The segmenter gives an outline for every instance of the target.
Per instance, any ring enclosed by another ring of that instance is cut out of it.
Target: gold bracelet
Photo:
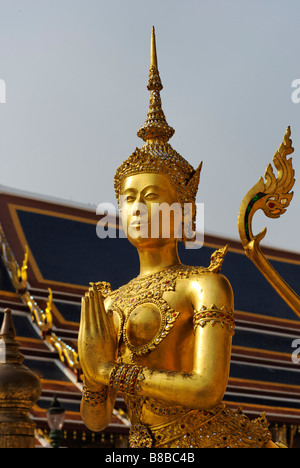
[[[145,378],[143,372],[144,368],[140,366],[125,364],[116,365],[111,372],[109,382],[109,386],[117,390],[122,391],[126,393],[133,394],[139,389],[138,383]]]
[[[103,403],[107,400],[108,392],[108,388],[107,386],[102,389],[103,390],[96,391],[92,391],[88,389],[84,384],[82,394],[83,400],[91,406],[96,406]]]

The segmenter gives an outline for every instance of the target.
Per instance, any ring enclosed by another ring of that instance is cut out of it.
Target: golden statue
[[[148,86],[150,101],[146,122],[137,133],[146,143],[134,152],[116,171],[115,188],[122,219],[129,241],[137,248],[140,262],[140,275],[113,292],[108,283],[100,282],[92,284],[82,301],[82,309],[78,343],[80,362],[84,378],[81,412],[84,423],[93,431],[101,431],[109,424],[118,390],[123,391],[131,422],[130,447],[176,448],[203,447],[274,447],[264,414],[254,420],[248,419],[241,410],[233,411],[222,402],[229,375],[232,337],[234,333],[234,305],[232,289],[228,281],[220,272],[227,246],[214,254],[209,268],[182,265],[177,252],[177,233],[182,224],[194,225],[196,206],[195,201],[202,164],[196,170],[167,143],[175,131],[167,124],[161,105],[160,92],[162,88],[157,63],[154,28],[151,40],[151,61]],[[162,235],[163,225],[157,211],[162,203],[192,208],[182,212],[182,217],[173,216],[169,236]],[[184,229],[182,240],[187,242],[189,230]],[[153,229],[158,235],[152,235]]]

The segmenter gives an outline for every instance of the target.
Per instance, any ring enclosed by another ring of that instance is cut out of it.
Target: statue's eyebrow
[[[137,191],[138,190],[132,187],[129,187],[124,190],[123,191],[124,194],[129,192],[133,192],[136,193]]]
[[[150,190],[158,191],[162,191],[163,190],[160,186],[156,185],[149,185],[145,187],[144,188],[142,191],[143,192]]]
[[[158,192],[162,192],[166,190],[161,187],[162,186],[156,185],[150,184],[152,185],[147,185],[147,186],[143,188],[141,192],[144,193],[150,190],[156,191]],[[131,193],[135,193],[139,191],[136,188],[132,187],[127,187],[124,191],[123,189],[123,194]]]

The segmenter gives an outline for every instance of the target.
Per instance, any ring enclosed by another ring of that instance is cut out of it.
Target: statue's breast
[[[163,319],[160,309],[155,304],[149,303],[144,303],[131,311],[126,321],[126,326],[124,331],[128,344],[134,347],[139,347],[144,346],[152,342],[159,333],[160,332]]]
[[[169,307],[168,303],[163,298],[155,299],[143,298],[145,299],[137,299],[135,303],[129,308],[126,311],[123,327],[123,340],[133,354],[139,355],[143,355],[147,354],[156,348],[159,344],[168,334],[172,328],[179,313]]]

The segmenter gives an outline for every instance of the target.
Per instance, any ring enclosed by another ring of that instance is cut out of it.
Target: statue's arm
[[[209,273],[203,284],[203,278],[197,288],[197,281],[193,282],[196,291],[191,291],[195,311],[194,320],[194,328],[191,333],[195,333],[194,340],[193,368],[192,372],[166,371],[155,370],[128,364],[118,365],[107,367],[106,384],[115,389],[142,396],[148,396],[166,403],[170,406],[186,406],[190,408],[207,409],[215,406],[221,401],[225,393],[229,372],[231,348],[231,342],[233,331],[232,311],[233,307],[233,294],[229,283],[223,276],[215,273]],[[201,323],[201,309],[205,306],[211,312],[207,312],[204,319],[206,323]],[[208,321],[208,313],[215,322]],[[211,308],[212,304],[216,308]]]
[[[109,390],[107,386],[99,386],[94,392],[86,389],[86,398],[83,397],[81,401],[81,406],[80,410],[82,419],[85,425],[91,430],[97,432],[104,430],[108,425],[110,423],[114,407],[116,395],[116,391],[111,389]]]
[[[196,295],[194,300],[195,310],[193,319],[195,335],[194,358],[193,372],[201,379],[203,387],[203,396],[209,405],[215,401],[219,403],[223,398],[227,385],[230,366],[232,337],[234,333],[234,300],[231,286],[227,279],[222,275],[218,273],[210,273],[202,279],[200,288],[203,293]]]

